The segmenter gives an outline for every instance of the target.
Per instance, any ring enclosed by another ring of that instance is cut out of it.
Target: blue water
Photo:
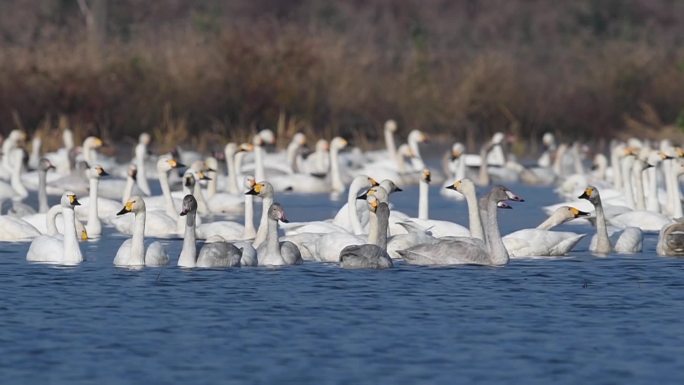
[[[388,271],[346,271],[332,265],[313,263],[279,269],[247,268],[221,271],[185,270],[172,267],[131,271],[114,268],[111,262],[123,237],[107,232],[102,239],[82,246],[88,261],[73,269],[27,264],[24,257],[29,244],[3,244],[0,259],[0,364],[1,384],[155,384],[266,383],[333,384],[378,383],[401,384],[435,383],[616,384],[680,383],[684,375],[684,260],[655,256],[656,235],[647,235],[644,254],[598,258],[588,253],[586,240],[568,257],[559,259],[515,260],[503,268],[470,267],[430,268],[402,265]],[[528,200],[511,210],[500,210],[502,233],[535,225],[545,217],[538,206],[558,202],[549,189],[509,186]],[[328,217],[340,203],[322,195],[312,196],[278,195],[292,221]],[[442,200],[435,189],[432,193],[432,217],[467,223],[465,204]],[[416,187],[392,196],[399,209],[416,214]],[[171,255],[178,256],[180,240],[164,240]],[[589,226],[564,225],[565,230],[591,233]]]

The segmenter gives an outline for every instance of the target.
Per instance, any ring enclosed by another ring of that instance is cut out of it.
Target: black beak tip
[[[456,188],[452,185],[448,185],[450,186],[447,186],[444,188],[452,190],[456,190]]]
[[[281,222],[285,223],[289,223],[289,220],[285,218],[283,218],[282,217]]]
[[[244,194],[247,195],[258,195],[258,193],[254,190],[252,189],[248,191]]]
[[[79,201],[75,199],[74,198],[73,205],[75,206],[79,206],[81,205]]]
[[[183,210],[185,211],[181,211],[179,214],[180,216],[184,216],[187,215],[187,211]]]
[[[116,215],[118,216],[123,215],[127,213],[127,211],[124,207],[123,209],[119,211]]]
[[[361,195],[356,198],[358,200],[365,200],[367,197],[367,193],[365,193]]]
[[[397,187],[395,188],[395,192],[402,192],[403,190],[401,188]]]

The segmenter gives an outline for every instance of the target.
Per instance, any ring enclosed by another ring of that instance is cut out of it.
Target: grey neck
[[[49,210],[47,193],[46,190],[46,182],[47,170],[39,170],[38,176],[39,176],[38,198],[39,206],[39,213],[45,213]]]
[[[193,210],[187,213],[183,243],[181,252],[178,261],[178,266],[189,267],[194,267],[196,263],[197,252],[196,251],[196,235],[195,231],[196,219],[196,211]]]

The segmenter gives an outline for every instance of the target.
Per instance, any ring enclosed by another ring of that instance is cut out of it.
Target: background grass
[[[20,126],[30,131],[68,125],[77,128],[80,137],[92,132],[114,140],[135,136],[143,130],[152,132],[160,143],[186,142],[208,149],[231,139],[243,139],[259,128],[271,128],[283,135],[299,130],[327,137],[337,134],[356,136],[358,141],[375,141],[386,118],[396,119],[403,134],[414,128],[460,138],[471,145],[498,129],[511,131],[524,139],[539,138],[544,131],[552,131],[566,138],[603,138],[629,133],[653,137],[677,135],[684,120],[684,2],[667,0],[484,0],[351,0],[334,2],[311,0],[163,0],[86,0],[91,6],[98,1],[106,5],[105,34],[94,40],[76,0],[8,0],[0,2],[0,127],[3,133]]]

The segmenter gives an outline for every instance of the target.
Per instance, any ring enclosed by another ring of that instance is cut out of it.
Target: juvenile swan
[[[367,196],[367,203],[370,214],[370,231],[368,239],[368,244],[347,246],[340,252],[340,266],[344,268],[360,268],[381,269],[393,267],[392,261],[387,252],[387,230],[390,212],[387,203],[381,202],[373,195]]]
[[[114,265],[121,267],[163,266],[168,263],[169,258],[163,245],[158,241],[153,241],[145,250],[144,237],[146,217],[146,209],[144,199],[140,196],[133,196],[130,200],[125,203],[123,208],[116,215],[121,215],[132,212],[135,216],[132,238],[126,240],[120,247],[114,259]]]
[[[43,235],[33,239],[26,256],[28,262],[38,262],[59,264],[66,265],[76,265],[83,261],[83,257],[80,249],[76,232],[74,207],[80,205],[75,194],[72,192],[68,191],[63,194],[60,202],[64,223],[64,235]]]
[[[265,241],[257,248],[257,256],[259,265],[274,266],[300,264],[303,262],[300,252],[296,245],[291,242],[287,241],[280,243],[278,236],[278,220],[287,223],[284,210],[281,205],[277,203],[270,204],[267,214],[267,233]]]
[[[482,202],[486,204],[486,210],[482,211],[486,217],[485,230],[487,242],[475,238],[457,237],[440,239],[433,243],[419,245],[397,252],[404,258],[407,263],[422,265],[446,265],[465,264],[488,265],[498,266],[508,264],[509,256],[502,241],[498,227],[497,212],[497,207],[511,207],[500,203],[510,200],[518,201],[523,200],[502,186],[495,186]]]
[[[597,233],[590,245],[590,250],[595,253],[605,255],[612,252],[621,253],[630,253],[641,252],[643,235],[641,229],[634,227],[627,227],[622,231],[613,234],[614,241],[612,242],[608,235],[606,220],[598,188],[592,186],[588,186],[579,198],[588,200],[595,207],[596,217],[596,225]]]

